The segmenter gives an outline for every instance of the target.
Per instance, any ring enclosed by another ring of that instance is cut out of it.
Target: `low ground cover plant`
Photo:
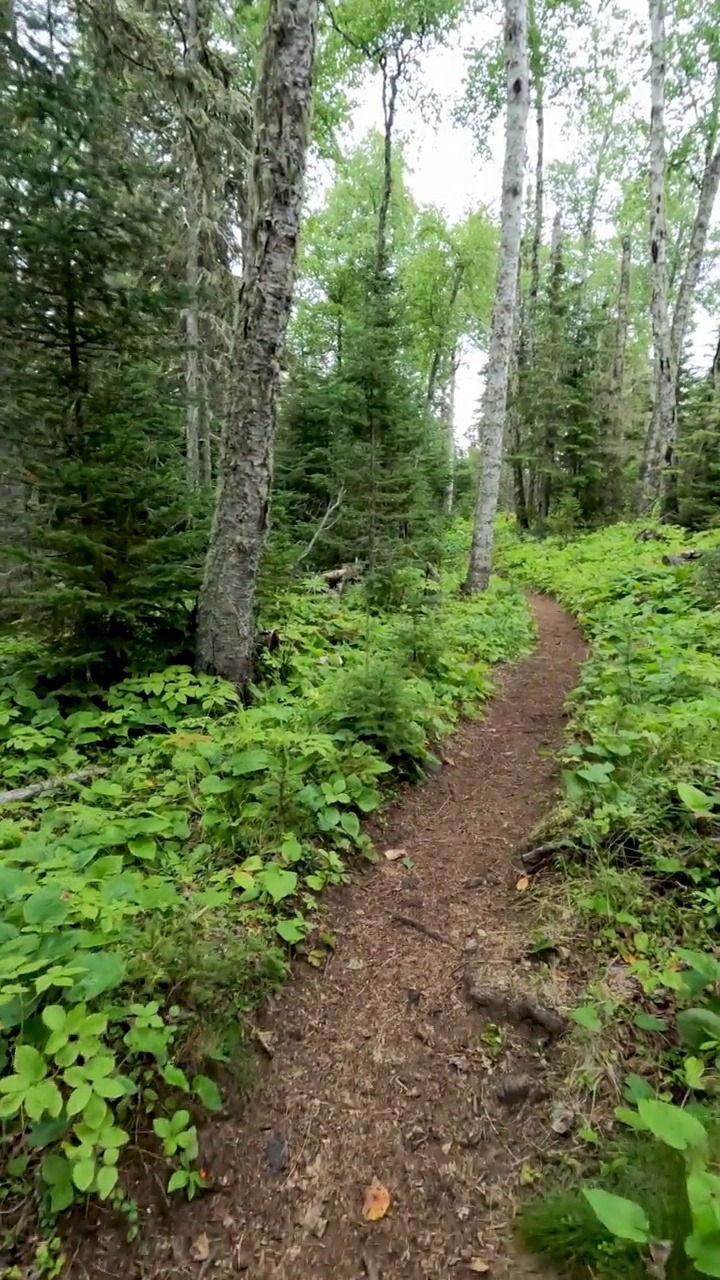
[[[572,725],[561,757],[563,797],[555,819],[564,845],[562,894],[571,917],[585,921],[595,976],[585,1003],[574,1011],[586,1052],[581,1084],[609,1095],[602,1128],[585,1123],[579,1134],[593,1156],[581,1161],[586,1187],[542,1197],[523,1210],[521,1222],[528,1244],[586,1274],[612,1277],[720,1275],[720,1190],[715,1133],[720,1082],[720,955],[717,944],[720,898],[720,617],[717,583],[718,535],[659,529],[659,538],[647,536],[641,525],[617,525],[564,544],[559,538],[539,542],[503,532],[501,557],[506,572],[515,580],[555,595],[578,619],[592,647],[571,701]],[[709,1114],[707,1130],[689,1113],[698,1105]],[[668,1149],[685,1153],[684,1160],[668,1162]],[[612,1119],[630,1129],[620,1141]],[[622,1107],[612,1106],[617,1089],[625,1093]],[[632,1195],[640,1171],[643,1194]]]
[[[423,776],[431,751],[463,711],[478,711],[491,689],[490,664],[522,656],[534,642],[530,614],[520,589],[498,580],[482,599],[461,600],[451,571],[442,593],[426,598],[424,575],[416,573],[404,604],[391,613],[371,609],[360,585],[337,599],[322,585],[283,594],[268,603],[266,621],[279,641],[259,655],[257,682],[245,704],[230,685],[180,665],[123,679],[108,689],[53,685],[42,675],[42,651],[12,634],[3,642],[0,682],[0,741],[5,789],[74,775],[75,781],[62,789],[0,802],[0,1194],[9,1211],[1,1229],[13,1230],[12,1206],[34,1196],[50,1218],[90,1194],[123,1207],[123,1167],[139,1141],[167,1162],[166,1189],[193,1196],[205,1185],[198,1159],[198,1124],[207,1112],[223,1108],[222,1081],[238,1063],[245,1018],[263,995],[283,982],[293,946],[317,965],[333,942],[318,922],[318,898],[325,886],[343,881],[356,861],[375,856],[361,825],[394,778]]]

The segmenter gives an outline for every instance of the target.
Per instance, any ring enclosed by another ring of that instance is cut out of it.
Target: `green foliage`
[[[634,1111],[619,1107],[616,1114],[638,1133],[649,1133],[656,1141],[652,1148],[633,1142],[626,1144],[622,1154],[607,1165],[610,1184],[632,1193],[627,1195],[597,1187],[583,1186],[573,1194],[561,1194],[533,1202],[521,1213],[520,1226],[527,1243],[558,1261],[589,1265],[599,1277],[620,1275],[631,1277],[647,1274],[645,1258],[663,1263],[663,1274],[669,1280],[698,1275],[713,1276],[720,1274],[720,1176],[713,1170],[717,1157],[717,1143],[698,1116],[654,1097],[640,1098]],[[589,1220],[582,1200],[593,1214]]]
[[[183,295],[162,273],[157,246],[170,237],[171,205],[156,196],[150,159],[127,126],[125,102],[116,85],[84,62],[61,5],[52,13],[53,41],[37,29],[39,15],[19,4],[15,18],[27,23],[26,44],[2,40],[0,53],[7,89],[0,97],[0,126],[7,143],[0,186],[0,219],[10,229],[0,253],[0,327],[5,355],[0,403],[1,481],[24,499],[14,503],[14,520],[0,530],[5,554],[23,563],[23,611],[52,641],[45,668],[115,677],[139,660],[153,667],[187,653],[202,550],[204,519],[185,497],[178,315]]]
[[[11,782],[76,770],[98,770],[62,791],[4,807],[0,821],[0,1129],[8,1156],[25,1160],[19,1187],[37,1192],[52,1214],[91,1194],[120,1203],[122,1154],[142,1131],[168,1166],[167,1189],[191,1196],[200,1191],[197,1120],[222,1106],[213,1065],[236,1057],[243,1021],[260,996],[283,982],[291,945],[303,950],[323,887],[342,881],[351,858],[373,855],[361,821],[380,804],[382,782],[394,770],[412,772],[463,707],[476,709],[490,691],[487,666],[527,651],[533,634],[524,598],[504,582],[475,602],[452,595],[462,567],[462,540],[452,540],[447,557],[453,568],[431,604],[406,586],[408,604],[397,614],[370,612],[361,588],[338,600],[324,588],[278,595],[264,605],[282,639],[260,674],[251,705],[243,707],[234,688],[182,666],[124,680],[106,690],[68,686],[50,693],[34,671],[42,656],[16,644],[6,645],[0,699],[0,729]],[[8,1173],[0,1194],[12,1195]]]
[[[485,216],[477,213],[458,226],[448,227],[436,209],[418,209],[408,191],[402,152],[395,148],[387,235],[391,266],[378,276],[376,261],[377,214],[384,178],[382,138],[372,134],[352,155],[340,161],[324,206],[307,220],[302,257],[303,278],[291,340],[291,378],[281,406],[277,456],[275,503],[277,526],[275,546],[284,538],[302,552],[318,532],[306,564],[324,569],[357,559],[370,567],[376,603],[393,604],[398,594],[397,575],[439,557],[451,461],[444,413],[457,349],[465,336],[481,337],[488,325],[496,234]]]
[[[563,751],[564,783],[580,843],[590,849],[637,850],[646,866],[672,875],[669,859],[675,858],[695,883],[713,875],[716,857],[711,831],[698,821],[698,792],[711,797],[717,789],[714,738],[720,701],[720,631],[717,618],[698,591],[693,566],[663,566],[662,555],[683,549],[686,537],[679,531],[663,543],[635,541],[641,526],[617,526],[564,547],[553,541],[508,544],[502,554],[503,564],[515,575],[553,593],[578,616],[592,642],[592,652],[571,699],[575,734]],[[704,535],[693,544],[711,550],[713,535]]]
[[[683,1093],[715,1096],[720,1064],[720,966],[713,953],[718,914],[717,809],[720,798],[716,746],[720,677],[720,630],[703,563],[714,565],[716,534],[696,535],[701,564],[664,565],[661,558],[687,547],[685,533],[665,529],[663,542],[636,540],[642,526],[617,526],[564,546],[552,539],[540,544],[501,535],[502,561],[512,575],[552,593],[578,616],[593,646],[572,699],[572,734],[562,751],[565,829],[583,889],[574,893],[574,908],[593,922],[593,949],[633,975],[649,1004],[645,1011],[616,1000],[612,1008],[614,1027],[627,1022],[635,1059],[663,1085],[659,1098],[641,1075],[628,1078],[627,1093],[635,1108],[617,1108],[617,1119],[663,1144],[665,1154],[649,1161],[633,1147],[619,1170],[606,1160],[600,1191],[590,1189],[583,1199],[566,1194],[530,1205],[522,1217],[527,1241],[559,1260],[591,1268],[597,1276],[645,1275],[641,1246],[658,1249],[663,1240],[673,1241],[666,1277],[718,1274],[714,1252],[720,1226],[716,1144],[693,1113],[672,1104]],[[610,1029],[595,1003],[575,1010],[576,1021],[608,1046]],[[637,1180],[636,1159],[651,1177]],[[668,1158],[667,1147],[683,1154],[681,1163]],[[674,1170],[671,1184],[664,1164]]]

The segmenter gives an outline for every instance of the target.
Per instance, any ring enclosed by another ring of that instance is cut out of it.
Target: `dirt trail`
[[[507,1223],[523,1162],[559,1138],[551,1132],[552,1096],[542,1096],[557,1069],[557,1042],[539,1026],[511,1025],[500,1010],[491,1013],[495,1031],[468,995],[468,984],[563,1005],[563,967],[537,969],[525,959],[529,921],[512,863],[518,847],[551,805],[557,776],[551,753],[562,739],[564,698],[575,680],[584,645],[574,624],[554,603],[544,598],[533,600],[540,629],[540,646],[526,662],[507,670],[483,721],[466,724],[447,748],[448,763],[440,775],[407,792],[387,817],[379,848],[405,847],[412,866],[384,860],[336,901],[328,924],[339,940],[324,973],[304,972],[290,983],[265,1021],[275,1048],[245,1117],[213,1126],[206,1163],[221,1189],[143,1230],[150,1250],[141,1269],[146,1277],[176,1276],[268,1280],[411,1280],[478,1274],[486,1261],[491,1279],[534,1276],[531,1264],[517,1255],[507,1237]],[[112,1246],[104,1253],[102,1234],[77,1257],[72,1275],[130,1275]],[[367,1224],[362,1218],[363,1190],[376,1177],[391,1191],[391,1209],[382,1221]]]

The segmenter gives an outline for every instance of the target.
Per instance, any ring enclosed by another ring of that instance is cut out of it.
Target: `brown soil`
[[[323,973],[301,968],[264,1021],[274,1051],[245,1115],[210,1127],[205,1162],[218,1191],[143,1223],[144,1252],[135,1275],[228,1279],[238,1275],[267,1280],[405,1280],[478,1274],[486,1263],[491,1280],[537,1274],[508,1239],[513,1202],[542,1150],[567,1140],[553,1131],[561,1038],[520,1004],[526,996],[559,1009],[570,1002],[563,962],[535,967],[526,957],[530,922],[515,855],[552,804],[557,772],[551,754],[562,738],[564,701],[583,655],[582,639],[573,623],[551,600],[534,599],[541,640],[533,657],[504,673],[484,720],[465,724],[448,748],[442,774],[405,793],[375,834],[380,851],[403,848],[407,858],[385,860],[346,891],[332,907],[328,926],[337,937],[337,947]],[[74,1256],[71,1276],[132,1277],[135,1264],[101,1228]],[[373,1178],[388,1188],[391,1203],[382,1221],[363,1221],[363,1197]],[[483,1007],[484,992],[498,997]]]

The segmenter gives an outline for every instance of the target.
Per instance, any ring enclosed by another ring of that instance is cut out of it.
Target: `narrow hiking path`
[[[408,859],[385,860],[337,897],[327,925],[337,937],[336,950],[323,972],[299,972],[277,1001],[263,1023],[273,1052],[245,1115],[227,1119],[208,1130],[205,1163],[219,1190],[144,1225],[147,1253],[137,1272],[146,1277],[247,1275],[256,1280],[414,1280],[479,1273],[487,1262],[492,1278],[535,1274],[507,1241],[507,1222],[523,1161],[558,1138],[551,1132],[552,1082],[558,1050],[551,1029],[528,1020],[513,1024],[499,1001],[482,1010],[482,993],[500,991],[562,1007],[565,978],[561,963],[540,982],[526,958],[528,922],[517,887],[512,855],[552,804],[557,772],[551,753],[562,739],[564,698],[574,683],[585,646],[575,625],[552,601],[535,598],[540,644],[530,659],[505,671],[483,721],[466,723],[447,747],[447,767],[422,787],[408,788],[376,834],[379,850],[404,848]],[[70,1274],[131,1276],[129,1260],[102,1231],[79,1249]],[[365,1188],[375,1177],[390,1190],[391,1206],[384,1220],[369,1224],[361,1217]]]

